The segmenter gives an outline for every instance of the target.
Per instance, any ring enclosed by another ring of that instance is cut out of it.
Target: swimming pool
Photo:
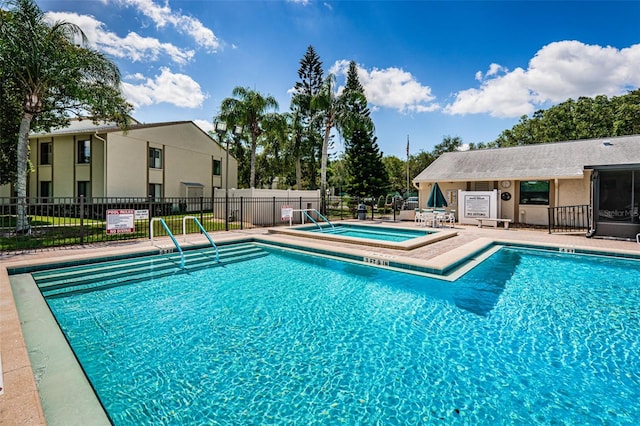
[[[443,421],[449,424],[635,424],[640,418],[640,356],[639,261],[508,248],[502,248],[455,282],[449,282],[259,245],[251,260],[124,284],[113,282],[78,289],[64,286],[50,291],[47,301],[114,424],[182,424],[187,423],[270,424],[420,424]],[[33,275],[45,282],[47,271]]]
[[[364,226],[352,224],[336,224],[333,226],[325,225],[321,227],[316,226],[298,227],[297,230],[315,233],[319,233],[336,235],[340,235],[348,237],[370,239],[385,241],[402,242],[411,239],[425,236],[434,233],[426,230],[407,229],[401,228]]]
[[[301,237],[356,244],[409,250],[454,236],[457,231],[450,229],[443,229],[438,231],[392,226],[386,226],[382,224],[367,224],[340,223],[331,225],[322,224],[322,226],[314,225],[306,225],[287,228],[279,227],[270,229],[269,233],[294,235]]]

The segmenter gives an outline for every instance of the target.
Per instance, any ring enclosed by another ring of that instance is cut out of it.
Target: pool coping
[[[453,228],[423,228],[417,229],[431,232],[423,237],[416,237],[401,242],[397,242],[351,237],[335,234],[331,234],[319,232],[314,233],[302,230],[302,228],[309,228],[309,224],[290,227],[269,228],[268,232],[271,234],[281,234],[305,238],[309,239],[348,243],[358,245],[363,245],[366,241],[366,245],[375,247],[388,248],[400,250],[411,250],[449,238],[456,236],[459,233]],[[349,221],[344,221],[339,224],[354,225],[360,227],[375,229],[381,225],[385,225],[383,221],[375,223],[364,223]],[[397,229],[415,232],[417,228],[395,226],[392,228]]]
[[[46,425],[47,421],[41,402],[40,396],[21,325],[7,269],[24,268],[60,262],[75,263],[98,258],[102,259],[106,256],[127,256],[153,252],[160,253],[163,248],[169,248],[173,245],[169,238],[158,240],[152,247],[147,240],[116,246],[104,245],[95,247],[36,253],[18,254],[0,263],[0,350],[5,389],[4,395],[0,394],[0,424]],[[430,259],[403,258],[403,252],[397,254],[408,263],[416,262],[424,266],[425,260],[430,267],[443,269],[450,268],[462,258],[472,256],[476,252],[492,245],[507,245],[546,249],[550,248],[562,252],[592,254],[598,255],[603,254],[640,259],[640,254],[635,243],[626,245],[634,250],[600,247],[594,248],[587,244],[577,244],[555,243],[551,241],[540,242],[508,238],[515,233],[509,231],[505,234],[481,230],[484,236],[452,249]],[[306,247],[316,246],[321,250],[328,250],[327,244],[319,244],[305,237],[304,243],[300,241],[293,243],[282,235],[268,234],[231,233],[216,234],[216,242],[221,244],[238,241],[271,242],[285,241],[286,243]],[[397,256],[354,247],[329,247],[331,251],[342,251],[351,255],[366,256],[377,261],[393,258]],[[194,237],[190,236],[190,242],[181,243],[181,247],[189,246],[196,248],[207,245],[205,237],[201,236],[200,241],[193,241]],[[70,418],[65,418],[65,425],[78,424]],[[376,267],[386,267],[362,260]]]

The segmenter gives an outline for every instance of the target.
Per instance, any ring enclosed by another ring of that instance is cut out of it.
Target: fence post
[[[216,220],[219,216],[216,216],[216,189],[212,187],[211,192],[211,222],[212,220],[211,226],[213,226],[213,231],[217,231],[218,229],[218,221]]]
[[[244,224],[243,213],[244,197],[240,197],[240,229],[242,230],[244,229],[243,224]]]
[[[80,198],[80,244],[84,244],[84,195],[81,195]]]
[[[200,198],[200,219],[199,219],[201,224],[203,224],[203,214],[204,206],[203,202],[204,198],[202,195]],[[204,228],[204,225],[203,226]]]
[[[371,198],[371,219],[373,222],[374,218],[374,212],[375,200],[373,196]]]
[[[272,227],[275,226],[276,214],[276,196],[272,197]]]
[[[149,219],[149,233],[148,237],[150,240],[151,236],[151,229],[152,219],[154,216],[152,201],[152,196],[149,196],[148,199]]]

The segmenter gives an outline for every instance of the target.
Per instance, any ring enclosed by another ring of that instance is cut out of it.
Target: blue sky
[[[385,154],[406,158],[406,140],[410,138],[411,153],[430,150],[446,136],[460,137],[464,143],[489,142],[519,121],[520,117],[572,98],[600,95],[617,96],[640,87],[640,1],[321,1],[303,0],[239,1],[109,0],[37,1],[52,20],[64,20],[80,25],[93,45],[113,59],[122,72],[124,93],[135,106],[134,117],[144,123],[192,119],[208,131],[221,102],[237,86],[249,87],[278,100],[281,113],[290,109],[290,90],[298,80],[299,62],[310,44],[320,56],[325,72],[335,73],[339,85],[343,84],[348,62],[354,59],[359,67],[359,75],[369,101],[380,148]],[[341,141],[337,137],[334,152],[342,151]]]

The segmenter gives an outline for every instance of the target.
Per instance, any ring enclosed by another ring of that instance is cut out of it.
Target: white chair
[[[415,209],[415,213],[414,222],[416,224],[418,224],[422,222],[422,214],[419,209]]]
[[[423,226],[437,227],[437,215],[431,210],[423,210],[421,213],[421,222]]]
[[[434,209],[434,213],[435,217],[434,227],[438,227],[443,223],[447,221],[447,214],[445,209],[441,209],[437,208],[439,209]]]
[[[444,221],[449,224],[449,226],[453,228],[454,227],[456,222],[455,209],[451,209],[444,217]]]

